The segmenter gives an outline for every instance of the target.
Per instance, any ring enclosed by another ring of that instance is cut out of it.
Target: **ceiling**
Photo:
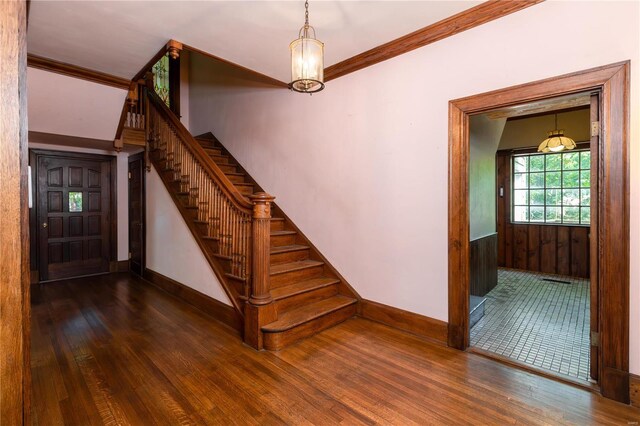
[[[296,37],[304,19],[304,1],[42,1],[32,0],[30,9],[28,39],[28,53],[126,78],[132,78],[170,38],[284,82],[290,81],[290,70],[288,45]],[[439,21],[481,3],[476,1],[329,1],[312,0],[310,4],[310,23],[315,27],[318,39],[325,43],[325,67]]]

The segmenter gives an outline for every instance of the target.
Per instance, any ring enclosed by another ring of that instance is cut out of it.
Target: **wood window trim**
[[[495,109],[583,91],[599,91],[601,95],[601,136],[597,150],[599,162],[598,177],[599,192],[597,245],[599,254],[597,272],[599,286],[600,376],[600,390],[603,396],[625,403],[629,402],[629,225],[629,90],[630,62],[626,61],[450,101],[449,108],[449,202],[448,274],[449,310],[448,345],[465,351],[469,345],[469,207],[468,203],[469,127],[469,115]]]

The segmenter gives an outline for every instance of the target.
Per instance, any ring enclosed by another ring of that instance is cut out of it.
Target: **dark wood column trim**
[[[128,79],[115,76],[105,73],[81,67],[34,55],[28,54],[27,63],[29,67],[35,68],[64,75],[89,81],[122,89],[128,89],[131,83]]]
[[[598,251],[592,256],[592,261],[598,261],[599,271],[597,281],[599,287],[600,337],[600,386],[602,395],[625,403],[629,402],[629,160],[628,152],[629,116],[629,61],[627,61],[451,101],[449,105],[449,295],[449,345],[464,350],[469,346],[468,308],[469,286],[469,215],[468,196],[469,115],[494,109],[572,93],[595,91],[601,93],[602,101],[601,135],[598,148],[598,185],[599,189],[598,220]]]
[[[26,44],[26,30],[27,6],[25,1],[1,1],[0,6],[0,77],[0,100],[2,113],[0,117],[0,191],[2,198],[0,217],[0,379],[2,390],[0,394],[0,423],[10,425],[30,424],[30,290],[29,246],[28,181],[26,69],[27,65]]]
[[[544,0],[519,0],[515,1],[490,0],[445,19],[399,38],[364,52],[328,67],[324,71],[325,82],[392,58],[451,36],[539,3]]]

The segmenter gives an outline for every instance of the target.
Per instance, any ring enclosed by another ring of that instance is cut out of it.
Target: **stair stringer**
[[[361,315],[362,298],[358,293],[328,260],[303,232],[297,226],[279,206],[276,200],[272,205],[272,217],[283,217],[285,220],[285,228],[296,231],[299,239],[296,243],[306,245],[310,247],[310,259],[323,262],[325,266],[325,271],[333,278],[340,280],[338,286],[339,294],[357,299],[357,314]],[[198,139],[205,139],[214,142],[217,147],[221,149],[224,154],[228,156],[237,164],[240,171],[245,174],[251,183],[260,191],[265,191],[260,185],[242,165],[210,131],[194,138]]]
[[[225,293],[231,302],[239,321],[242,326],[241,330],[244,330],[244,304],[246,298],[237,291],[229,281],[222,265],[209,250],[207,242],[203,239],[202,235],[187,209],[177,195],[177,191],[169,175],[172,171],[162,170],[159,166],[155,155],[152,153],[151,158],[151,162],[181,215],[205,258],[211,267],[215,275],[222,286]]]

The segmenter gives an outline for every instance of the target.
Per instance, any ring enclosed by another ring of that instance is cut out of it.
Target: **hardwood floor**
[[[605,399],[595,394],[520,371],[473,354],[460,352],[358,317],[278,352],[257,352],[243,344],[237,333],[193,307],[128,274],[121,273],[40,285],[32,290],[32,332],[33,424],[53,425],[124,424],[142,425],[157,424],[399,424],[638,424],[640,410]]]

